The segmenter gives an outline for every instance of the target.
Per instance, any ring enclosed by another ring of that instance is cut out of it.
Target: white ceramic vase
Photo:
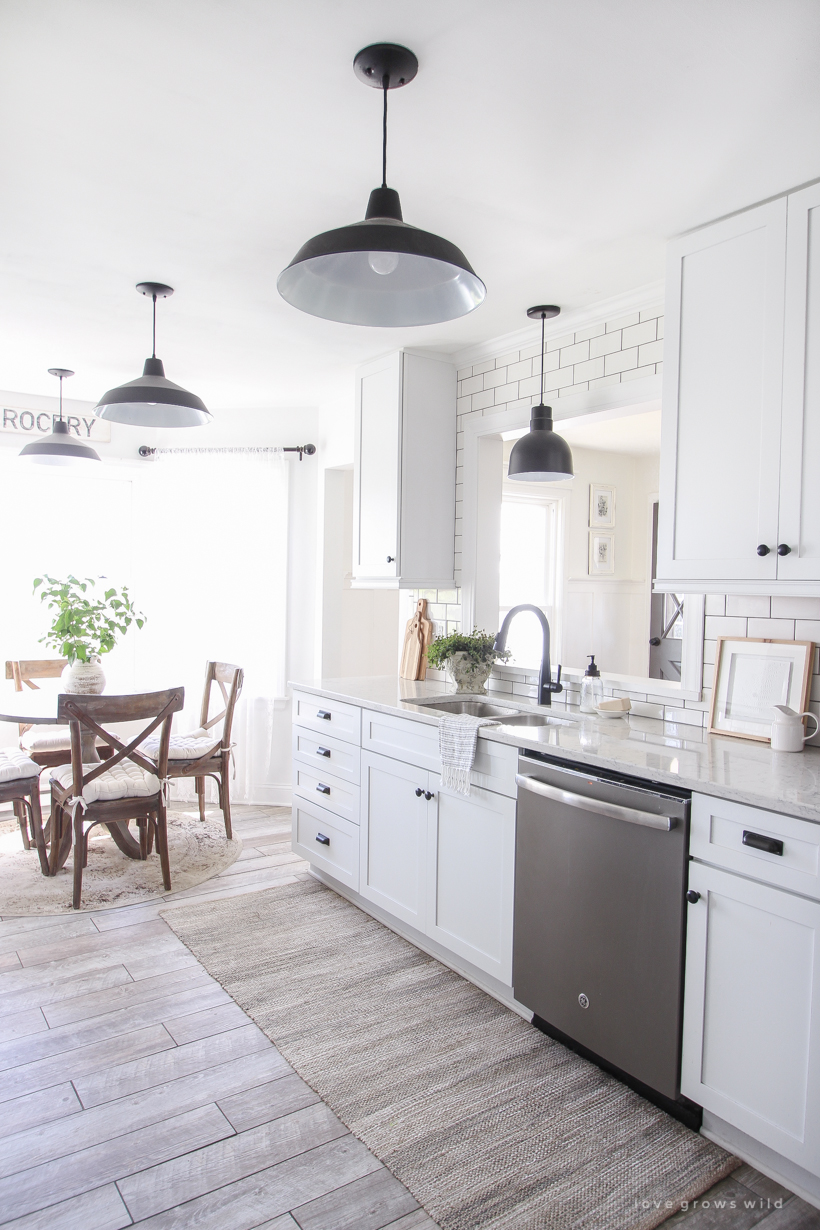
[[[106,678],[98,657],[93,657],[87,662],[77,660],[73,665],[67,664],[61,676],[61,683],[62,689],[65,693],[90,695],[100,694],[105,690]]]
[[[447,659],[447,670],[459,693],[481,693],[486,691],[486,684],[492,671],[493,663],[489,662],[476,663],[465,651],[457,651]]]

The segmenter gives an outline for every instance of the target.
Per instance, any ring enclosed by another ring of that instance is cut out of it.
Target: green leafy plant
[[[493,648],[494,636],[485,631],[474,628],[471,634],[457,633],[435,638],[428,647],[427,656],[429,666],[439,669],[444,667],[448,659],[458,652],[465,652],[476,664],[508,660],[512,653],[506,649],[500,651]]]
[[[77,661],[86,662],[112,650],[119,636],[124,635],[133,622],[141,630],[146,618],[143,613],[136,611],[126,587],[119,590],[113,587],[106,590],[102,598],[95,593],[96,584],[93,578],[78,579],[73,576],[61,580],[45,575],[34,580],[34,593],[40,588],[40,599],[48,603],[48,609],[54,611],[50,632],[39,641],[57,650],[73,665]]]

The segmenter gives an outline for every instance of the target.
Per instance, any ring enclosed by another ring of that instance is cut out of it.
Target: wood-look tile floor
[[[244,844],[241,858],[213,880],[156,902],[72,916],[5,918],[0,921],[0,1223],[4,1230],[115,1230],[132,1225],[159,1230],[411,1230],[435,1226],[411,1195],[347,1129],[279,1055],[278,1051],[185,948],[158,913],[180,904],[258,891],[306,876],[308,866],[290,851],[290,813],[283,809],[236,807],[234,822]],[[686,1223],[686,1230],[725,1227],[740,1230],[763,1223],[766,1230],[820,1230],[820,1213],[746,1166],[667,1224]]]

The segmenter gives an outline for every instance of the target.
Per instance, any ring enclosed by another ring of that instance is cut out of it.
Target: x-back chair
[[[70,738],[68,728],[54,725],[35,725],[19,723],[20,746],[27,756],[42,767],[55,767],[65,764],[70,750]],[[60,678],[66,666],[66,658],[37,660],[7,660],[5,664],[5,676],[9,681],[13,679],[16,692],[22,692],[25,687],[35,691],[40,690],[35,680]],[[111,755],[111,747],[105,741],[97,740],[98,751],[103,758]]]
[[[49,875],[48,855],[42,827],[39,784],[40,767],[23,752],[17,749],[2,749],[0,753],[0,802],[12,802],[21,832],[24,848],[30,849],[29,831],[36,846],[43,875]]]
[[[174,735],[170,738],[167,772],[170,778],[193,777],[196,783],[200,820],[205,820],[205,778],[211,776],[216,782],[227,838],[232,838],[230,795],[231,733],[235,707],[243,685],[244,673],[240,666],[211,660],[207,665],[199,729],[186,735]],[[224,708],[213,717],[209,717],[212,690],[215,683],[219,687]],[[158,741],[154,738],[146,742],[143,749],[147,754],[154,755]],[[219,722],[223,722],[221,735],[212,732]]]
[[[70,723],[71,762],[52,771],[50,782],[52,791],[50,873],[54,875],[67,859],[73,833],[73,908],[80,908],[83,870],[87,862],[89,830],[99,823],[107,825],[118,846],[133,857],[146,859],[156,841],[166,892],[171,889],[164,790],[172,716],[184,707],[184,688],[177,688],[153,693],[118,696],[59,695],[57,716]],[[82,763],[81,732],[82,727],[108,742],[113,748],[112,757],[97,764]],[[150,719],[149,724],[125,745],[118,736],[102,727],[103,722],[128,722]],[[160,727],[156,756],[148,756],[141,745]],[[127,831],[128,820],[137,820],[140,836],[138,848]]]

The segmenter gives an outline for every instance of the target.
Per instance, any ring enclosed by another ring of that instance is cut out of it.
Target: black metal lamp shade
[[[515,481],[552,482],[574,477],[574,472],[570,447],[565,440],[554,432],[551,407],[541,404],[532,408],[530,430],[515,443],[509,457],[508,477]]]
[[[483,302],[487,290],[459,248],[445,239],[404,223],[397,191],[384,187],[373,190],[364,221],[320,234],[307,242],[277,279],[277,287],[283,298],[296,308],[315,316],[347,324],[394,327],[441,323],[467,314]]]
[[[46,436],[26,444],[20,452],[19,456],[32,463],[56,466],[74,466],[101,461],[100,457],[91,445],[70,433],[68,423],[61,419],[53,422],[52,432]]]
[[[95,417],[123,424],[148,427],[179,428],[203,425],[211,421],[213,417],[200,398],[165,377],[162,361],[154,357],[146,359],[142,376],[106,392],[95,407]]]

